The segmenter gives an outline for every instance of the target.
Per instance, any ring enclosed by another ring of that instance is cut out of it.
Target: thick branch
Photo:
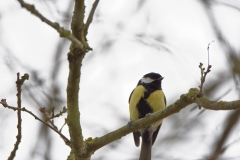
[[[70,63],[70,68],[68,80],[67,93],[67,104],[68,110],[67,123],[69,128],[70,138],[71,136],[72,149],[76,156],[84,153],[84,144],[81,126],[80,125],[80,115],[78,101],[79,92],[80,74],[80,62],[76,62],[78,63]]]
[[[149,116],[148,116],[137,121],[131,122],[130,124],[120,128],[120,129],[116,130],[101,137],[93,139],[93,141],[91,138],[87,140],[89,152],[87,153],[91,154],[98,149],[114,141],[119,139],[128,134],[136,130],[146,127],[159,120],[167,117],[173,114],[177,113],[182,109],[191,104],[196,103],[197,103],[203,107],[203,108],[215,110],[233,110],[240,109],[240,100],[236,101],[228,102],[219,101],[221,102],[210,101],[204,97],[200,98],[197,98],[199,93],[199,90],[195,88],[191,88],[187,94],[185,94],[181,95],[180,99],[176,101],[176,102],[164,109],[160,111],[154,113]]]
[[[179,100],[178,100],[174,103],[166,108],[160,111],[154,113],[149,116],[148,116],[137,121],[132,122],[129,124],[119,129],[105,135],[101,137],[93,139],[90,138],[85,141],[84,152],[83,151],[81,155],[76,156],[76,153],[74,154],[76,158],[80,159],[80,157],[84,159],[83,157],[83,153],[84,153],[84,157],[87,159],[97,150],[102,147],[114,141],[119,139],[128,134],[134,131],[148,126],[157,121],[161,119],[163,119],[173,114],[177,113],[182,109],[191,104],[196,103],[202,107],[207,109],[216,110],[233,110],[240,109],[240,100],[228,102],[220,101],[221,102],[211,101],[204,97],[199,97],[199,90],[195,88],[191,88],[187,94],[185,94],[181,95]],[[10,108],[14,110],[20,110],[25,111],[29,113],[39,120],[36,116],[29,111],[28,111],[24,108],[19,109],[19,108],[12,107],[7,105],[4,100],[2,100],[2,104],[6,107]],[[73,128],[74,129],[69,131],[74,137],[75,135],[76,137],[75,132],[79,132]],[[77,111],[74,116],[79,116],[79,112]],[[56,130],[50,126],[48,127],[52,128],[56,133]],[[69,119],[72,117],[68,117],[68,122],[69,124]],[[80,121],[73,121],[75,123]],[[80,149],[82,149],[82,146],[80,146]],[[83,134],[81,133],[83,132],[79,133],[77,134]],[[71,131],[74,132],[74,133],[71,133]],[[40,120],[40,121],[44,123],[44,122]]]
[[[211,110],[233,110],[240,109],[240,100],[232,101],[228,102],[224,101],[215,102],[217,101],[211,101],[204,97],[200,98],[199,98],[195,100],[195,102],[203,107],[203,108]]]
[[[69,132],[71,139],[71,144],[72,151],[75,155],[75,159],[78,160],[81,158],[85,157],[86,153],[86,149],[85,149],[83,137],[82,133],[82,129],[80,125],[80,116],[78,100],[79,96],[80,71],[81,71],[82,60],[87,51],[86,48],[88,48],[83,32],[84,28],[84,19],[85,5],[83,0],[75,0],[75,5],[72,19],[71,28],[74,36],[83,43],[84,47],[83,49],[78,49],[77,47],[76,49],[74,45],[71,45],[69,55],[68,53],[69,67],[68,83],[67,88],[67,106],[68,110],[67,123],[69,128]]]
[[[71,27],[73,34],[76,38],[82,42],[83,38],[84,38],[81,31],[83,31],[84,25],[84,17],[85,7],[84,0],[75,0],[75,4],[72,20]]]
[[[60,37],[64,37],[68,39],[74,43],[77,47],[82,48],[83,48],[83,44],[74,36],[71,33],[71,31],[67,30],[62,27],[60,27],[60,25],[56,22],[52,22],[46,18],[40,13],[35,9],[35,6],[24,2],[23,0],[18,0],[18,1],[22,7],[26,9],[34,15],[41,19],[44,22],[50,26],[58,31],[60,35]]]
[[[76,159],[89,159],[89,157],[87,157],[87,152],[85,144],[83,139],[82,130],[80,124],[80,115],[78,102],[79,94],[79,87],[81,71],[82,61],[86,53],[91,49],[88,44],[87,41],[85,33],[84,17],[85,7],[84,0],[75,0],[75,4],[74,9],[71,26],[72,31],[74,36],[83,44],[83,48],[79,49],[80,48],[76,48],[74,44],[71,44],[70,51],[68,54],[69,66],[69,72],[67,90],[67,104],[68,110],[67,123],[69,127],[69,131],[71,139],[72,148],[72,152],[74,153]],[[88,27],[90,23],[90,19],[88,23]]]

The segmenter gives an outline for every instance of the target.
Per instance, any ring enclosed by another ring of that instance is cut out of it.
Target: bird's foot
[[[147,117],[148,117],[152,114],[150,113],[149,113],[144,116]]]
[[[144,116],[147,117],[151,116],[152,113],[149,113]],[[150,124],[152,125],[148,126],[149,129],[151,127],[155,124]]]
[[[133,122],[133,120],[129,120],[131,121],[127,121],[129,122],[127,124],[129,128]]]

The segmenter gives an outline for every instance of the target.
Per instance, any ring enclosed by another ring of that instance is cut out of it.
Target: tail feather
[[[151,160],[151,152],[152,144],[152,140],[151,138],[147,140],[144,140],[142,139],[141,149],[140,156],[139,160]]]

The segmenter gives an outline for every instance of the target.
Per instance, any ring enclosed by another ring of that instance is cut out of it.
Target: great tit
[[[130,119],[133,121],[143,118],[154,112],[158,111],[165,108],[166,106],[166,99],[161,87],[161,81],[165,78],[160,75],[161,74],[151,72],[143,76],[139,81],[136,87],[132,92],[130,95],[129,99],[129,103]],[[151,160],[151,148],[155,141],[160,128],[162,124],[162,120],[160,120],[155,123],[145,128],[133,132],[134,141],[136,146],[138,147],[140,143],[140,135],[142,139],[140,156],[139,160]]]

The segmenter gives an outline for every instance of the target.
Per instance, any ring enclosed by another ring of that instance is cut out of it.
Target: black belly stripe
[[[152,93],[157,90],[161,90],[161,89],[154,86],[148,85],[143,84],[143,86],[144,86],[146,90],[143,97],[141,97],[137,105],[138,113],[139,111],[139,117],[137,118],[141,119],[139,118],[143,118],[147,115],[146,114],[154,112],[153,111],[153,110],[150,106],[146,100],[147,100],[151,93]]]
[[[137,118],[141,119],[139,118],[143,118],[147,115],[146,114],[154,112],[153,111],[151,107],[150,107],[146,100],[142,97],[139,101],[137,105],[137,107],[139,114],[138,113],[139,117]]]

